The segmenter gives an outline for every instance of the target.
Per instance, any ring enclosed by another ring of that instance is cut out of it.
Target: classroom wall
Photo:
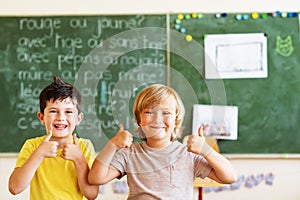
[[[299,2],[292,0],[230,0],[187,0],[183,1],[165,0],[146,0],[142,1],[130,0],[125,1],[121,0],[112,0],[108,1],[100,0],[74,0],[70,1],[52,0],[39,1],[35,0],[22,1],[20,0],[13,0],[11,1],[4,1],[0,2],[0,14],[4,16],[35,15],[61,15],[76,14],[80,15],[93,14],[110,14],[167,13],[194,12],[216,13],[221,12],[272,12],[277,11],[296,12],[300,12],[300,6]],[[271,185],[267,185],[264,179],[256,185],[249,188],[245,184],[252,185],[245,180],[242,182],[238,189],[234,190],[230,189],[225,191],[213,192],[203,192],[203,200],[215,200],[254,199],[270,199],[274,200],[289,199],[289,200],[300,199],[300,193],[297,187],[300,179],[300,155],[228,155],[239,175],[247,178],[252,175],[256,176],[261,174],[266,175],[270,173],[274,173],[274,179]],[[9,175],[13,169],[18,154],[0,154],[0,198],[7,200],[28,200],[28,189],[20,195],[14,196],[10,195],[7,188],[7,183]],[[97,199],[111,199],[109,200],[125,199],[127,195],[115,195],[112,191],[112,184],[105,186],[105,193]],[[195,189],[195,195],[194,199],[197,199],[197,189]]]
[[[239,188],[233,189],[232,187],[226,191],[226,187],[222,190],[218,192],[218,188],[211,192],[203,193],[203,200],[241,200],[239,199],[248,200],[256,199],[273,200],[279,200],[286,199],[293,200],[300,199],[300,195],[299,188],[297,185],[300,175],[300,161],[299,157],[291,158],[281,158],[277,155],[272,158],[263,156],[259,157],[246,157],[240,156],[236,158],[231,157],[230,161],[238,172],[239,177],[244,177],[245,179],[239,184]],[[266,183],[267,177],[271,172],[274,176],[273,180],[270,185]],[[257,185],[248,178],[252,176],[257,177]],[[258,178],[260,175],[264,176],[260,182]]]
[[[140,1],[134,0],[128,0],[124,1],[120,0],[112,0],[108,1],[104,0],[85,0],[87,1],[79,0],[68,1],[52,0],[42,0],[44,1],[34,0],[25,1],[17,0],[1,2],[0,13],[3,15],[16,15],[23,14],[30,15],[34,14],[38,15],[51,14],[121,14],[152,13],[163,13],[172,12],[176,13],[181,12],[206,12],[210,13],[219,12],[271,12],[279,10],[282,11],[299,11],[300,6],[298,2],[293,0],[214,0],[188,0],[182,1],[166,0],[162,1],[158,0],[144,0]]]
[[[279,157],[275,155],[268,157],[264,155],[257,156],[251,155],[244,156],[226,155],[230,160],[237,171],[239,177],[244,176],[245,179],[234,189],[229,185],[220,188],[214,187],[213,191],[207,192],[204,187],[203,192],[203,200],[241,200],[239,199],[248,200],[258,199],[271,200],[280,200],[285,199],[292,200],[296,200],[300,199],[299,185],[300,171],[300,161],[299,156],[293,156],[285,158]],[[9,176],[16,162],[17,154],[0,154],[0,199],[7,200],[29,200],[29,188],[19,195],[14,196],[9,193],[7,184],[8,182]],[[103,193],[98,196],[97,200],[123,200],[127,198],[127,193],[123,194],[117,194],[113,192],[114,185],[114,181],[104,186]],[[251,182],[246,179],[253,175],[256,177],[261,174],[264,175],[263,179],[251,187]],[[270,173],[274,174],[274,178],[270,185],[266,183],[266,176]],[[199,193],[198,188],[194,188],[194,200],[198,199]]]

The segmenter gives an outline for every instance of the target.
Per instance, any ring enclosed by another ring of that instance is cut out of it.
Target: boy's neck
[[[162,140],[158,141],[156,140],[152,140],[148,138],[146,142],[149,147],[154,148],[162,148],[166,147],[172,143],[170,140],[166,141]]]

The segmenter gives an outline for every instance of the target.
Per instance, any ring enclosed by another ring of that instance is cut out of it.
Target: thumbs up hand
[[[49,132],[38,148],[38,150],[44,158],[49,157],[56,157],[57,154],[58,144],[59,146],[58,142],[54,141],[50,141],[50,140],[52,136],[52,130],[49,131]]]
[[[133,137],[131,133],[128,131],[124,130],[124,128],[122,124],[120,124],[119,129],[117,133],[111,140],[112,144],[113,144],[118,148],[127,148],[131,146],[133,141]]]
[[[76,138],[76,134],[73,134],[73,144],[69,143],[64,144],[63,147],[62,152],[60,156],[65,159],[75,161],[83,155],[80,149],[77,137]]]
[[[204,157],[208,155],[212,150],[212,149],[205,141],[205,139],[203,133],[203,126],[200,126],[198,130],[198,134],[194,135],[192,135],[188,136],[187,146],[187,150],[190,152],[197,154],[203,155]]]

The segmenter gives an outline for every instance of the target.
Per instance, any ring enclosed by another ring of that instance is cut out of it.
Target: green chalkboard
[[[300,153],[300,98],[299,94],[300,90],[299,78],[300,72],[300,52],[299,21],[297,17],[273,17],[267,14],[266,18],[260,16],[256,19],[251,18],[251,13],[243,13],[250,17],[246,20],[236,20],[236,14],[229,14],[218,18],[213,14],[193,15],[188,14],[180,16],[175,14],[170,16],[170,25],[171,29],[181,35],[171,34],[171,45],[175,43],[174,49],[180,45],[181,50],[174,50],[170,56],[172,70],[175,75],[179,77],[178,81],[171,78],[170,85],[179,91],[184,99],[187,109],[187,114],[188,120],[185,122],[189,132],[191,127],[192,103],[203,104],[230,105],[238,106],[238,140],[217,140],[222,153]],[[207,79],[205,79],[204,70],[204,38],[206,34],[233,34],[237,33],[265,33],[267,36],[267,47],[268,77],[264,78]],[[193,40],[189,42],[185,39],[187,35],[192,36]],[[184,54],[182,49],[186,49],[190,52]]]
[[[241,20],[236,20],[236,14],[229,14],[216,19],[215,14],[192,15],[188,14],[179,20],[179,14],[170,15],[74,16],[38,16],[0,17],[0,33],[3,38],[0,42],[0,90],[1,94],[0,131],[0,152],[18,152],[26,139],[44,134],[44,130],[37,118],[38,107],[38,96],[41,89],[51,82],[54,75],[58,75],[65,81],[73,84],[82,92],[85,118],[76,131],[80,137],[90,138],[98,151],[114,135],[120,122],[133,133],[135,126],[131,109],[136,92],[150,83],[165,83],[176,89],[183,99],[187,111],[184,123],[184,135],[192,133],[192,104],[234,105],[238,107],[238,140],[217,140],[222,153],[300,153],[300,125],[299,76],[300,72],[299,41],[299,23],[297,17],[273,17],[269,15],[264,18]],[[206,79],[204,73],[204,39],[206,34],[226,34],[229,33],[265,33],[267,37],[267,46],[268,78]],[[187,35],[192,37],[191,41],[186,40]]]
[[[91,139],[95,146],[96,150],[100,150],[110,137],[117,131],[119,123],[123,123],[130,130],[134,130],[130,104],[134,95],[134,90],[153,82],[166,83],[166,15],[124,15],[114,16],[36,16],[0,17],[0,34],[2,38],[0,42],[0,90],[1,94],[0,131],[0,152],[18,152],[26,139],[46,134],[44,128],[40,123],[36,115],[39,110],[38,99],[41,89],[53,81],[53,75],[58,75],[65,81],[75,85],[80,91],[83,97],[83,111],[86,117],[76,130],[79,136]]]

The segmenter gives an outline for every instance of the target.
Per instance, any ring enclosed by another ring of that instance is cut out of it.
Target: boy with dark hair
[[[84,117],[81,111],[81,96],[77,89],[70,84],[64,82],[59,78],[55,76],[53,82],[41,91],[39,99],[40,101],[40,110],[37,115],[41,122],[46,128],[46,135],[30,139],[26,141],[21,150],[14,170],[11,175],[9,181],[9,189],[12,194],[17,194],[25,190],[30,183],[30,200],[53,199],[57,200],[60,199],[64,200],[71,199],[75,200],[82,199],[95,199],[98,194],[98,186],[89,184],[88,179],[88,174],[95,157],[95,152],[92,144],[90,140],[76,137],[76,134],[72,134],[76,126],[78,126]]]

